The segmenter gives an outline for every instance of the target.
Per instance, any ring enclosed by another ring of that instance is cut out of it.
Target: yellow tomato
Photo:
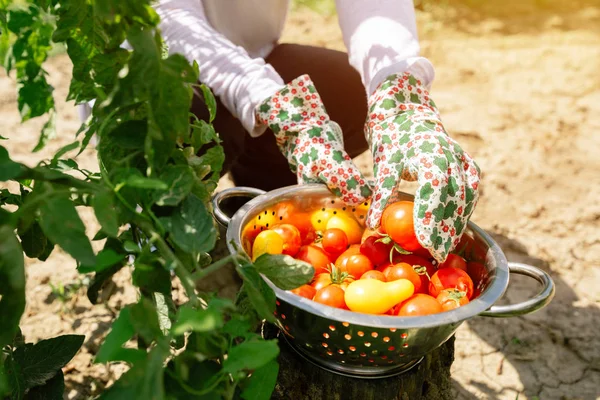
[[[374,279],[359,279],[349,284],[345,291],[345,301],[348,308],[352,311],[371,314],[383,314],[396,305],[412,296],[414,292],[414,286],[411,281],[404,279],[389,282],[385,282]]]
[[[253,244],[252,251],[252,259],[255,260],[261,255],[266,253],[271,254],[282,254],[284,245],[284,240],[277,232],[269,230],[264,230],[258,234]]]
[[[327,229],[337,228],[342,230],[346,235],[348,239],[348,244],[359,244],[361,241],[363,229],[357,221],[352,217],[345,213],[339,213],[334,215],[327,221],[326,228]]]

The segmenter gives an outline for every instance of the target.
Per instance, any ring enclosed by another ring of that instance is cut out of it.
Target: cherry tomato
[[[299,296],[312,300],[314,296],[316,293],[316,289],[310,285],[306,284],[295,289],[291,290],[291,292]]]
[[[332,281],[331,280],[331,274],[327,272],[323,273],[321,273],[317,275],[315,275],[315,277],[310,285],[317,291],[322,288],[331,285]]]
[[[330,260],[327,254],[320,248],[316,246],[312,245],[306,245],[301,247],[295,257],[296,259],[307,262],[312,265],[315,270],[315,276],[321,273],[328,272],[328,268],[330,264]]]
[[[341,229],[335,228],[324,230],[322,241],[322,245],[324,250],[328,253],[336,256],[340,254],[345,251],[348,245],[348,239],[345,233]]]
[[[362,254],[360,252],[360,245],[356,244],[354,245],[350,245],[347,250],[346,250],[341,254],[338,256],[335,262],[335,267],[343,271],[347,270],[346,269],[346,264],[350,256],[358,254]]]
[[[374,314],[383,314],[399,303],[413,295],[414,291],[414,287],[410,281],[403,279],[391,282],[384,282],[373,279],[360,279],[349,284],[345,292],[345,300],[347,305],[350,310],[363,313]]]
[[[422,248],[416,237],[414,229],[413,213],[414,203],[410,201],[398,201],[386,207],[382,216],[381,223],[383,231],[391,237],[393,241],[406,250],[411,252]]]
[[[467,265],[466,260],[462,257],[456,254],[450,253],[452,254],[449,254],[446,260],[438,266],[438,269],[449,267],[459,268],[460,269],[466,272],[467,272]]]
[[[272,227],[271,230],[277,232],[283,239],[283,254],[295,256],[299,250],[301,246],[301,236],[299,231],[294,225],[288,224],[277,224]]]
[[[380,265],[384,263],[389,260],[391,251],[394,243],[385,243],[381,240],[382,236],[375,235],[376,236],[367,237],[360,247],[360,252],[371,260],[374,265]]]
[[[438,270],[431,278],[429,285],[429,294],[435,297],[439,295],[442,290],[447,289],[455,289],[466,292],[467,297],[470,301],[472,297],[474,289],[473,282],[467,273],[459,268],[447,267]]]
[[[277,233],[271,230],[266,230],[259,233],[256,238],[253,244],[252,253],[252,259],[255,260],[261,255],[266,253],[271,254],[282,254],[284,242],[282,237]]]
[[[317,291],[313,299],[313,301],[336,308],[347,309],[344,297],[345,291],[338,285],[333,284],[322,288]]]
[[[443,311],[441,304],[432,296],[420,293],[412,296],[397,307],[395,314],[399,316],[421,316],[439,313]]]
[[[314,242],[316,237],[316,233],[311,223],[309,213],[296,213],[289,217],[288,221],[286,223],[292,224],[299,230],[303,246]]]
[[[400,279],[406,279],[410,280],[413,284],[415,288],[415,293],[422,293],[422,283],[421,278],[413,268],[413,266],[407,263],[399,263],[390,266],[383,272],[388,282],[393,281]]]
[[[355,279],[360,279],[363,274],[371,270],[374,268],[372,262],[365,256],[361,254],[350,255],[345,265],[345,271]]]
[[[326,229],[330,229],[335,228],[341,229],[346,234],[349,244],[359,244],[361,240],[362,234],[363,229],[355,219],[351,216],[344,212],[340,213],[333,215],[327,222]]]
[[[362,275],[360,279],[375,279],[379,280],[383,282],[387,282],[387,280],[385,276],[382,272],[375,270],[371,270],[366,272]]]
[[[421,282],[420,293],[428,293],[429,284],[431,276],[435,273],[436,269],[434,265],[430,261],[426,259],[413,254],[409,255],[400,255],[395,257],[394,262],[404,262],[410,264],[415,272],[420,276]]]
[[[436,299],[441,305],[443,310],[446,311],[452,310],[469,303],[469,299],[467,297],[465,292],[455,289],[444,289],[439,294]]]

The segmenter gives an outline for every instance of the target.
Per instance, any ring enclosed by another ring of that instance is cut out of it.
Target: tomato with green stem
[[[384,263],[389,260],[393,245],[390,241],[386,242],[384,236],[374,235],[366,238],[363,242],[360,247],[360,252],[371,260],[374,265],[380,265]]]
[[[469,301],[472,297],[474,292],[474,287],[473,282],[469,275],[464,271],[460,269],[452,267],[445,268],[442,268],[435,272],[431,278],[429,285],[429,295],[436,297],[445,289],[456,289],[465,292]]]
[[[455,289],[444,289],[439,294],[436,299],[440,304],[444,311],[448,311],[452,310],[469,303],[466,292]]]

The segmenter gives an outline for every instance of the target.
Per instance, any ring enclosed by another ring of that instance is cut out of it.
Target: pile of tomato
[[[480,293],[486,273],[481,261],[467,260],[467,250],[472,252],[474,245],[472,237],[464,235],[456,249],[443,263],[438,265],[428,251],[421,246],[416,237],[413,224],[413,201],[395,201],[384,210],[380,226],[376,231],[365,228],[364,223],[369,204],[365,203],[358,207],[322,207],[307,211],[300,209],[293,201],[286,201],[260,213],[243,230],[242,239],[245,250],[254,260],[264,253],[275,254],[285,254],[309,263],[314,267],[315,274],[311,282],[290,292],[325,305],[362,313],[404,316],[418,316],[438,313],[451,310],[467,304]]]

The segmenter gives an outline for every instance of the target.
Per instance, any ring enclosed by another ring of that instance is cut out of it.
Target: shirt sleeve
[[[434,68],[430,61],[419,55],[420,48],[417,35],[415,11],[412,0],[336,0],[336,4],[340,27],[342,31],[344,42],[348,50],[350,64],[359,72],[368,95],[370,95],[385,78],[394,73],[409,72],[421,79],[428,89],[434,78]]]
[[[254,137],[261,135],[266,130],[266,126],[257,124],[254,113],[255,107],[284,86],[283,80],[273,67],[260,58],[251,58],[243,48],[235,45],[224,36],[212,28],[206,18],[201,2],[197,0],[160,0],[154,6],[161,19],[159,27],[170,52],[183,54],[191,63],[194,59],[199,65],[200,81],[208,86],[234,116],[239,119],[246,130]]]

